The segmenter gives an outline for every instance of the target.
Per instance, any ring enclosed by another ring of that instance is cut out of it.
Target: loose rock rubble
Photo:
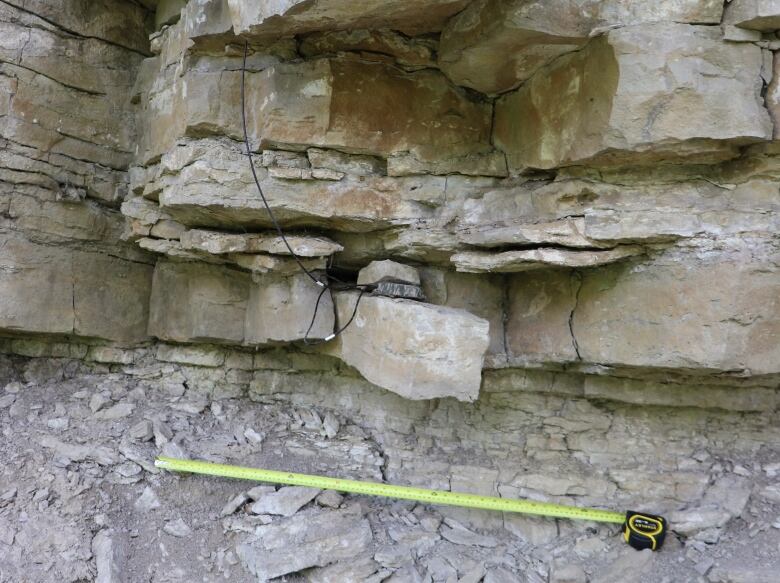
[[[242,369],[240,354],[228,355],[228,366],[163,363],[142,350],[130,365],[2,355],[6,374],[0,418],[2,469],[0,475],[0,581],[266,581],[441,581],[502,582],[637,581],[650,574],[660,582],[773,582],[780,542],[780,494],[777,485],[780,440],[773,407],[740,412],[720,408],[703,393],[689,404],[640,405],[600,396],[592,401],[577,392],[577,375],[534,373],[521,385],[497,373],[488,376],[479,403],[467,405],[451,399],[411,402],[366,383],[332,359],[292,353],[258,353],[257,364]],[[294,471],[611,508],[640,508],[665,513],[674,529],[661,553],[637,552],[625,545],[615,525],[527,517],[356,496],[308,488],[268,485],[159,471],[151,461],[159,454]],[[306,358],[308,372],[285,374],[270,363]],[[95,394],[105,394],[110,402],[94,413],[89,404]],[[120,416],[99,415],[120,405],[130,413]],[[325,433],[322,419],[329,419],[333,431]],[[53,419],[68,419],[67,425],[48,423]],[[583,379],[598,384],[599,376]]]

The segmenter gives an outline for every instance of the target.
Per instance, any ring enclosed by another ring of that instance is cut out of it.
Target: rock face
[[[584,272],[578,307],[573,314],[572,327],[582,358],[594,362],[668,368],[734,371],[760,375],[779,372],[777,334],[780,329],[777,306],[777,275],[764,273],[763,262],[753,263],[751,250],[739,249],[730,257],[722,257],[715,264],[699,257],[692,261],[699,265],[682,267],[687,261],[678,254],[660,258],[651,269],[623,269],[617,265],[596,279]],[[749,298],[737,290],[751,289]],[[623,337],[632,338],[630,343],[615,341]],[[695,310],[696,316],[691,326],[690,314]],[[610,330],[616,323],[621,332]],[[776,257],[777,250],[767,250]],[[612,288],[612,281],[621,289]]]
[[[0,579],[49,582],[111,580],[481,581],[621,580],[635,555],[621,553],[610,529],[282,487],[168,475],[149,463],[157,453],[282,470],[608,508],[635,508],[667,514],[685,536],[639,562],[660,581],[774,579],[763,566],[777,546],[780,347],[780,88],[777,2],[750,0],[274,0],[63,0],[0,1],[0,470]]]
[[[724,22],[735,25],[742,28],[763,31],[772,31],[780,28],[780,5],[774,0],[735,0],[727,4],[724,16]]]
[[[670,159],[698,161],[710,161],[737,156],[736,146],[771,138],[771,127],[761,100],[762,52],[755,45],[722,43],[718,28],[676,24],[660,23],[616,29],[590,42],[583,50],[556,61],[545,74],[535,77],[518,90],[501,98],[496,108],[495,141],[506,151],[510,168],[552,168],[558,166],[592,162],[611,164],[633,160],[651,162]],[[734,99],[723,100],[723,94],[730,94]]]
[[[564,54],[579,50],[596,30],[657,22],[672,22],[702,24],[720,23],[723,5],[716,0],[677,0],[658,3],[639,3],[622,0],[555,0],[547,2],[530,2],[526,0],[477,0],[449,21],[442,33],[439,55],[439,64],[444,72],[458,84],[470,87],[485,93],[502,93],[512,89],[532,76],[537,71]]]

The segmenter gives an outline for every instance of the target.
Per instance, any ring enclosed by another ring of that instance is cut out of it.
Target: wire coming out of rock
[[[324,343],[334,339],[348,328],[355,319],[360,302],[365,292],[374,286],[347,283],[324,271],[324,281],[306,267],[290,245],[277,219],[264,194],[254,165],[247,127],[246,114],[245,78],[249,43],[245,41],[241,74],[241,102],[242,124],[246,153],[253,178],[263,203],[278,234],[284,243],[288,251],[300,268],[314,284],[322,288],[316,300],[311,321],[303,340],[305,344],[311,345]],[[321,300],[326,291],[330,293],[332,302],[335,306],[333,295],[333,291],[345,291],[356,290],[360,292],[349,320],[345,324],[323,339],[309,339],[309,335],[315,323]]]

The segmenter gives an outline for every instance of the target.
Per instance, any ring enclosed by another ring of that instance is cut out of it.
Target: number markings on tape
[[[625,513],[591,508],[585,508],[528,500],[503,498],[420,488],[287,472],[164,457],[160,457],[155,460],[155,466],[168,470],[289,485],[304,486],[350,493],[418,501],[433,504],[445,505],[538,515],[559,518],[577,519],[621,524],[625,522]]]

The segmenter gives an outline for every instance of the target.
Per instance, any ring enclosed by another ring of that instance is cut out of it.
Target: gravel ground
[[[714,487],[687,520],[702,523],[689,527],[686,536],[672,533],[662,553],[637,552],[624,545],[615,525],[498,516],[486,513],[292,488],[278,488],[219,478],[174,475],[155,469],[152,462],[156,455],[186,456],[253,466],[380,480],[389,470],[394,481],[404,472],[387,458],[406,454],[406,468],[429,461],[419,453],[427,427],[412,428],[406,440],[417,431],[416,444],[394,445],[389,434],[377,435],[356,407],[352,411],[335,396],[326,408],[317,392],[249,398],[246,392],[220,395],[180,383],[176,367],[154,363],[118,370],[65,359],[30,359],[0,356],[0,568],[0,582],[68,582],[261,581],[276,577],[284,581],[569,582],[646,581],[775,582],[780,560],[780,459],[776,449],[777,422],[763,416],[743,420],[752,440],[768,440],[756,456],[732,452],[727,475],[720,502]],[[469,458],[468,445],[456,436],[437,444],[439,459]],[[430,462],[431,476],[436,475],[436,460]]]

